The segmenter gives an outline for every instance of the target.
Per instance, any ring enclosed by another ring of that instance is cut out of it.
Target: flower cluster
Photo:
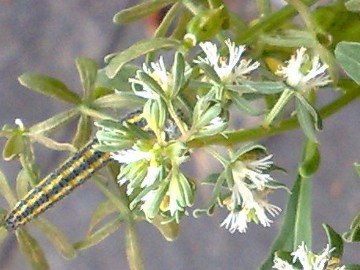
[[[195,185],[182,172],[179,166],[189,159],[190,150],[186,144],[189,140],[222,133],[228,126],[228,118],[230,105],[234,104],[237,108],[249,114],[259,114],[252,104],[247,94],[265,95],[281,93],[290,86],[296,89],[306,89],[323,86],[330,82],[329,76],[324,74],[328,66],[320,64],[318,56],[313,58],[311,68],[307,70],[309,59],[304,48],[299,49],[286,66],[279,69],[277,74],[283,76],[287,84],[280,82],[255,82],[249,75],[261,66],[259,62],[244,58],[245,46],[238,46],[228,39],[224,41],[228,54],[224,56],[216,45],[210,42],[204,42],[199,44],[203,54],[195,59],[192,64],[188,64],[180,52],[175,55],[171,71],[166,69],[165,62],[161,56],[159,61],[144,65],[142,70],[138,70],[134,78],[129,79],[134,95],[144,99],[142,114],[145,123],[140,126],[135,123],[135,129],[130,127],[125,133],[126,147],[114,148],[111,157],[122,165],[118,178],[119,185],[124,186],[131,201],[130,208],[141,209],[149,221],[159,214],[168,218],[179,220],[180,216],[186,213],[186,208],[193,204]],[[273,222],[270,218],[279,214],[280,208],[268,202],[267,197],[274,189],[286,187],[273,179],[270,173],[273,168],[272,155],[267,153],[265,148],[259,145],[246,145],[228,160],[209,150],[223,164],[224,169],[215,182],[214,194],[209,209],[220,201],[230,212],[221,225],[231,232],[245,232],[249,222],[259,223],[267,228]],[[114,139],[114,133],[111,128],[102,133],[102,143],[107,145],[107,150],[111,149],[112,145],[125,146],[122,138]],[[141,128],[148,136],[136,134],[136,127]],[[191,99],[185,101],[183,93]],[[275,110],[274,116],[279,112]]]
[[[267,196],[274,188],[284,187],[270,176],[269,172],[273,166],[272,155],[266,155],[262,158],[257,158],[257,154],[253,155],[248,155],[255,151],[264,150],[259,145],[255,148],[249,149],[234,158],[229,164],[228,168],[230,172],[227,177],[228,188],[231,193],[222,201],[230,212],[221,225],[227,229],[232,233],[238,232],[242,233],[246,232],[248,222],[260,223],[263,227],[269,227],[272,222],[267,213],[273,217],[279,214],[281,210],[278,206],[271,204],[267,201]]]
[[[291,253],[292,261],[288,261],[279,257],[278,255],[275,255],[273,268],[279,270],[331,270],[346,270],[345,266],[338,266],[338,258],[331,257],[331,255],[335,248],[330,248],[329,244],[325,248],[321,253],[317,254],[310,251],[306,246],[304,242],[298,246],[298,249]]]
[[[281,66],[276,72],[276,74],[284,78],[289,86],[304,92],[310,89],[318,87],[322,87],[328,85],[331,81],[329,75],[325,73],[328,67],[326,64],[321,64],[318,56],[314,56],[310,62],[310,56],[306,54],[306,48],[302,47],[296,51],[296,55],[293,55],[289,61],[287,62],[287,66]],[[311,66],[311,68],[308,67]]]

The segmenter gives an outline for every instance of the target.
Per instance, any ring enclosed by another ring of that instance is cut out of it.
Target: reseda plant
[[[71,244],[60,230],[42,217],[35,218],[32,223],[46,235],[65,258],[73,258],[78,250],[89,248],[119,230],[121,224],[126,224],[126,236],[127,256],[131,269],[144,269],[136,232],[136,223],[144,220],[158,228],[167,240],[174,240],[178,235],[178,228],[184,218],[213,215],[218,208],[226,208],[226,218],[218,225],[238,237],[250,229],[252,222],[268,228],[284,207],[272,204],[269,195],[280,189],[289,194],[283,226],[260,269],[338,269],[360,269],[358,265],[342,266],[343,240],[330,226],[324,225],[329,242],[324,251],[317,255],[311,251],[311,187],[309,183],[319,166],[321,154],[318,145],[317,131],[322,129],[322,119],[329,116],[360,96],[360,76],[354,71],[360,63],[360,44],[339,41],[335,51],[321,43],[315,32],[315,19],[309,21],[310,11],[307,6],[316,1],[289,1],[289,6],[271,14],[267,1],[258,2],[264,17],[253,25],[246,25],[221,1],[194,3],[190,1],[160,1],[154,0],[119,12],[113,19],[118,24],[128,23],[169,5],[170,9],[152,38],[138,42],[124,51],[105,57],[106,65],[102,70],[90,59],[80,57],[76,60],[84,95],[80,97],[59,80],[41,74],[27,73],[19,77],[20,83],[28,88],[69,103],[74,107],[28,128],[20,120],[16,120],[17,127],[5,126],[1,134],[8,138],[3,154],[6,160],[19,158],[23,168],[17,179],[17,197],[12,191],[4,176],[0,173],[0,191],[10,206],[24,210],[11,212],[14,220],[25,219],[28,212],[38,212],[44,200],[54,200],[55,189],[71,189],[101,167],[96,162],[98,157],[111,159],[107,166],[110,174],[105,177],[94,176],[93,180],[106,197],[95,210],[85,239]],[[274,178],[274,171],[285,171],[274,163],[277,153],[270,153],[265,146],[258,143],[259,139],[297,128],[302,128],[304,136],[304,148],[294,186],[289,188]],[[39,173],[33,149],[33,142],[39,142],[52,149],[78,152],[78,160],[71,159],[43,184],[38,186]],[[34,269],[49,269],[40,247],[24,227],[14,227],[19,245]],[[205,179],[197,179],[184,169],[184,163],[193,162],[192,151],[198,147],[222,166],[219,171],[211,171]],[[80,116],[75,138],[71,144],[60,144],[50,139],[49,134],[76,117]],[[320,88],[342,88],[342,96],[320,109],[316,102]],[[231,120],[238,116],[258,116],[262,121],[258,127],[236,130]],[[191,209],[203,184],[211,187],[211,194],[201,209]],[[299,25],[297,30],[280,28],[281,23],[291,18],[297,12],[304,18],[305,26]],[[359,222],[355,219],[350,231],[343,238],[348,241],[358,241]],[[35,196],[30,200],[23,200],[16,204],[16,197],[24,198],[29,185],[34,188],[29,192]],[[141,68],[128,63],[145,54],[146,58]],[[336,74],[335,60],[352,80]],[[172,49],[171,60],[162,55],[161,49]],[[97,128],[94,141],[82,148],[90,139],[93,126]],[[10,229],[8,211],[3,209],[6,229]],[[8,232],[1,226],[0,239],[4,239]],[[124,117],[120,116],[119,109],[131,111]],[[338,10],[340,4],[326,7]],[[176,22],[172,35],[169,27]],[[315,14],[322,14],[319,7]]]

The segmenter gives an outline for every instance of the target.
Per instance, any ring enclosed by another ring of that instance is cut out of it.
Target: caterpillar
[[[57,169],[42,180],[21,199],[7,215],[3,224],[8,231],[12,231],[25,224],[48,209],[54,204],[70,193],[73,189],[82,184],[94,174],[98,170],[111,160],[109,153],[98,151],[92,147],[98,143],[96,138],[67,160]],[[126,121],[131,122],[143,128],[144,126],[144,120],[141,111],[135,111],[123,118],[120,122]]]

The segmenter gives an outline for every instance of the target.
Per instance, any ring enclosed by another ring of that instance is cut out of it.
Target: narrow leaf
[[[54,225],[42,218],[36,218],[38,219],[34,220],[36,225],[53,245],[60,254],[65,258],[70,260],[76,257],[76,252],[72,245],[63,233],[63,232],[58,229]]]
[[[113,18],[113,22],[120,25],[123,24],[132,22],[138,20],[155,12],[165,7],[170,4],[177,2],[177,0],[157,0],[155,1],[151,1],[142,3],[135,6],[133,6],[127,9],[124,9],[117,13]]]
[[[120,217],[117,218],[111,221],[95,232],[85,238],[85,239],[74,244],[74,248],[77,250],[81,250],[86,249],[95,245],[101,242],[112,234],[119,230],[122,220]]]
[[[340,65],[350,78],[352,78],[359,86],[360,84],[360,72],[359,74],[360,66],[360,43],[354,42],[347,42],[343,41],[345,42],[341,42],[336,46],[335,53],[336,58]]]
[[[334,248],[334,251],[331,253],[332,257],[338,258],[342,258],[344,249],[343,242],[343,241],[340,235],[331,227],[327,224],[323,224],[323,226],[326,232],[328,239],[329,247],[330,249]]]
[[[291,251],[297,248],[297,247],[303,240],[310,249],[311,242],[311,186],[310,179],[298,176],[298,177],[291,191],[291,194],[287,204],[283,223],[280,231],[273,243],[267,258],[263,262],[259,269],[262,270],[266,270],[271,269],[272,263],[273,265],[274,251],[283,250]]]
[[[16,189],[17,197],[19,198],[23,198],[27,193],[29,189],[29,183],[32,181],[28,180],[31,178],[27,170],[23,168],[24,169],[21,169],[17,176],[16,181]]]
[[[38,243],[33,237],[24,230],[23,229],[19,229],[17,230],[16,231],[16,236],[18,240],[19,246],[21,251],[24,255],[32,267],[33,269],[40,270],[45,270],[50,269],[43,252]]]
[[[296,108],[297,118],[302,129],[307,138],[315,143],[318,142],[314,128],[313,120],[311,116],[307,110],[297,98],[295,102]]]
[[[299,173],[304,177],[308,177],[314,175],[315,173],[318,169],[320,165],[320,160],[321,158],[318,144],[314,142],[308,141],[306,146],[307,156],[302,162],[299,169]]]
[[[17,134],[12,135],[6,142],[4,147],[2,155],[4,160],[7,161],[11,160],[18,156],[18,155],[24,151],[24,146],[22,134],[17,133]]]
[[[138,96],[131,92],[117,92],[117,93],[104,96],[99,98],[94,101],[94,106],[101,108],[128,108],[141,107],[145,104],[146,99],[143,98]]]
[[[91,235],[93,230],[103,219],[112,214],[118,210],[110,200],[106,200],[102,202],[96,207],[96,208],[93,213],[92,216],[89,226],[88,230],[87,235]]]
[[[135,44],[113,57],[107,67],[105,68],[107,76],[113,79],[120,70],[124,64],[140,56],[147,54],[147,53],[161,49],[170,48],[174,48],[180,46],[180,41],[174,39],[162,38],[158,38],[154,39],[146,39],[139,42]]]
[[[79,149],[83,146],[90,140],[92,129],[92,122],[90,117],[85,115],[81,115],[78,123],[75,136],[73,140],[73,145],[78,149]]]
[[[226,85],[226,88],[230,90],[235,91],[239,93],[252,93],[267,94],[267,95],[280,93],[284,91],[287,87],[281,82],[276,82],[268,81],[258,82],[246,80],[241,80],[239,85]]]
[[[121,70],[115,77],[111,78],[109,78],[106,74],[105,68],[98,71],[97,78],[96,86],[99,87],[104,87],[109,89],[116,90],[123,92],[130,90],[130,87],[129,78],[135,77],[136,71],[140,68],[137,66],[129,64],[126,64],[122,66]]]
[[[174,79],[172,92],[172,96],[175,97],[176,97],[184,84],[185,80],[184,74],[185,68],[185,62],[184,57],[181,53],[177,52],[174,58],[173,68],[172,66],[172,72]]]
[[[152,221],[152,223],[159,231],[167,241],[172,241],[176,239],[178,237],[179,233],[179,224],[175,221],[164,223],[164,219],[159,215],[157,215]]]
[[[230,92],[231,99],[234,103],[234,104],[239,110],[248,114],[252,116],[256,116],[260,115],[264,113],[264,111],[258,108],[257,107],[257,106],[252,104],[244,98],[236,94]]]
[[[17,200],[14,195],[9,185],[5,176],[1,170],[0,172],[0,192],[5,199],[8,203],[10,207],[12,207],[16,204]]]
[[[41,144],[50,149],[52,149],[58,151],[65,151],[76,152],[77,149],[72,145],[68,143],[60,143],[45,136],[38,134],[34,134],[36,135],[32,135],[31,138]]]
[[[33,90],[50,97],[55,98],[68,103],[77,104],[81,103],[80,97],[69,89],[65,84],[58,80],[54,78],[45,75],[34,73],[25,73],[18,78],[18,80],[23,86]]]
[[[80,112],[76,109],[72,109],[65,111],[58,114],[42,122],[36,124],[29,128],[30,133],[34,134],[37,133],[45,133],[50,132],[65,125],[75,118],[79,113]]]
[[[95,83],[97,75],[97,64],[91,59],[83,57],[77,57],[75,61],[76,65],[80,78],[81,84],[83,89],[84,95],[85,98],[91,96],[91,91],[93,90]]]

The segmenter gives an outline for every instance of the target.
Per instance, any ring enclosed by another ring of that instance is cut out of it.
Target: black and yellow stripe
[[[43,179],[40,183],[30,190],[26,196],[16,204],[12,211],[7,216],[5,220],[4,225],[7,230],[14,230],[28,222],[35,217],[42,213],[55,203],[71,192],[76,187],[83,183],[94,174],[94,172],[104,166],[110,159],[110,154],[103,152],[97,151],[92,147],[98,142],[95,138],[77,153],[66,161],[56,170]]]
[[[83,183],[93,175],[96,171],[104,166],[107,162],[111,160],[110,153],[97,151],[92,147],[98,143],[97,139],[94,139],[73,156],[66,161],[57,169],[46,177],[27,193],[23,199],[19,201],[6,217],[3,224],[8,231],[15,230],[20,226],[25,224],[40,214],[67,195],[75,188]],[[124,122],[124,121],[135,124],[140,127],[146,129],[146,122],[140,110],[131,113],[124,117],[120,122]]]

